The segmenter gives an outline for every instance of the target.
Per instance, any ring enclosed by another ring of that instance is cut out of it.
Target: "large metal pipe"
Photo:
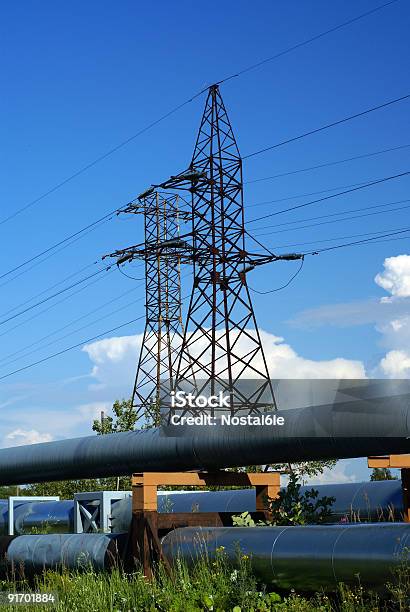
[[[255,575],[263,583],[285,589],[294,588],[300,590],[335,590],[340,582],[352,586],[360,584],[375,589],[382,589],[388,581],[394,579],[394,571],[407,562],[406,553],[410,545],[410,525],[396,523],[381,523],[377,525],[344,525],[297,527],[219,528],[183,528],[171,532],[162,539],[162,546],[165,556],[171,561],[181,558],[190,566],[197,558],[205,555],[212,560],[220,548],[234,567],[238,562],[238,555],[248,555]],[[122,557],[126,536],[118,534],[65,534],[61,535],[29,535],[12,537],[4,536],[0,538],[1,568],[4,573],[11,571],[28,575],[56,568],[103,571],[117,565]]]
[[[401,480],[392,480],[388,481],[376,481],[353,483],[331,484],[307,486],[301,487],[301,493],[313,488],[318,491],[320,497],[332,497],[336,499],[331,506],[331,515],[328,521],[333,522],[345,521],[354,522],[390,521],[395,520],[400,522],[403,518],[403,497]]]
[[[18,536],[11,540],[7,547],[5,554],[5,560],[6,568],[13,568],[16,573],[20,571],[26,575],[49,569],[64,568],[77,570],[81,569],[86,570],[93,569],[97,571],[108,569],[117,564],[121,556],[126,537],[118,534],[48,534],[44,535],[26,535]]]
[[[21,534],[28,533],[36,529],[46,529],[48,533],[59,533],[72,532],[74,528],[74,503],[70,500],[62,500],[60,501],[52,501],[25,503],[18,507],[15,511],[15,533]]]
[[[208,469],[277,462],[359,457],[374,454],[403,453],[410,451],[410,406],[406,396],[378,398],[281,411],[285,419],[284,426],[233,426],[193,428],[191,433],[173,437],[165,435],[158,429],[137,431],[79,438],[0,450],[0,484],[19,484],[64,479],[88,478],[127,474],[137,471],[165,471],[196,469]]]
[[[364,522],[394,520],[402,520],[402,492],[400,480],[318,485],[301,487],[301,494],[313,488],[318,491],[318,497],[333,497],[335,501],[331,504],[331,514],[327,522],[332,523],[341,522]],[[246,511],[255,513],[256,507],[255,489],[244,489],[240,490],[175,492],[158,492],[158,511],[175,513],[186,512],[227,512],[240,513]],[[113,505],[112,514],[112,531],[117,532],[128,531],[131,519],[132,507],[132,498],[128,497],[118,501]]]
[[[72,500],[50,501],[44,501],[14,500],[14,518],[13,533],[18,534],[27,534],[34,530],[38,530],[47,529],[47,533],[68,533],[73,531],[74,525],[74,503]],[[7,534],[9,527],[9,506],[7,500],[0,500],[0,534]]]
[[[318,491],[319,496],[335,497],[328,522],[351,521],[379,521],[388,519],[401,520],[402,510],[402,493],[400,480],[318,485],[312,487]],[[255,489],[241,489],[237,490],[211,491],[158,491],[158,512],[227,512],[240,513],[245,511],[254,512],[256,508]],[[72,533],[74,528],[74,504],[73,500],[49,501],[35,501],[23,500],[14,504],[14,533],[19,535],[28,534],[32,531],[46,529],[48,533]],[[116,533],[128,531],[131,520],[132,496],[118,500],[112,504],[111,519],[112,532]],[[9,526],[8,505],[7,500],[0,500],[0,534],[7,534]],[[302,493],[313,486],[307,486],[300,489]]]
[[[264,583],[285,589],[293,588],[306,591],[335,590],[340,582],[351,586],[359,584],[381,590],[388,581],[394,579],[393,571],[406,561],[406,550],[410,544],[410,525],[395,523],[381,523],[376,525],[365,524],[298,527],[214,528],[182,528],[169,533],[162,540],[163,552],[169,560],[174,561],[180,556],[189,566],[200,556],[206,555],[210,559],[215,558],[217,547],[223,547],[223,551],[233,565],[237,564],[239,552],[250,557],[253,570],[258,579]]]

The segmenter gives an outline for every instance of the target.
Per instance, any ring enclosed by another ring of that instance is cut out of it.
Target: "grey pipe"
[[[47,529],[47,533],[59,533],[72,532],[74,527],[74,503],[70,500],[63,500],[59,501],[52,501],[25,503],[18,507],[15,513],[15,533],[21,534],[28,533],[34,529]]]
[[[364,522],[394,520],[402,520],[402,492],[400,480],[318,485],[300,487],[302,493],[313,488],[318,491],[319,498],[324,496],[336,498],[331,507],[331,514],[327,522],[334,523],[342,521],[353,522]],[[256,507],[255,489],[244,489],[240,490],[209,491],[199,492],[158,492],[158,512],[227,512],[240,513],[246,511],[255,513]],[[112,514],[112,528],[114,532],[128,531],[131,519],[132,498],[128,497],[118,501],[113,505]]]
[[[33,501],[24,500],[20,502],[15,501],[14,506],[14,534],[23,534],[29,532],[34,529],[42,529],[46,528],[49,533],[61,533],[72,532],[74,527],[74,504],[72,500],[50,501]],[[9,521],[8,510],[8,504],[6,500],[0,500],[0,534],[7,534]]]
[[[282,411],[286,423],[283,427],[257,426],[191,428],[193,433],[176,437],[166,436],[158,429],[137,431],[79,438],[0,450],[0,484],[18,484],[65,479],[90,478],[126,474],[138,471],[166,471],[196,469],[214,470],[225,467],[293,461],[359,457],[367,455],[410,452],[410,408],[407,396],[379,398]]]
[[[91,568],[97,571],[108,569],[119,562],[122,552],[122,548],[125,542],[125,536],[116,534],[50,534],[45,535],[24,535],[15,537],[9,544],[5,556],[6,567],[15,571],[29,574],[55,568],[80,569],[87,570]]]
[[[394,570],[406,561],[406,550],[410,544],[410,525],[396,523],[382,523],[375,525],[365,524],[297,527],[215,528],[182,528],[169,533],[162,540],[163,552],[171,562],[180,557],[190,566],[199,556],[206,554],[208,558],[214,559],[218,547],[224,547],[224,552],[234,566],[237,562],[239,553],[249,555],[254,573],[263,583],[286,589],[293,588],[306,591],[335,590],[340,582],[352,586],[360,584],[377,589],[382,589],[388,581],[394,578]]]
[[[317,485],[312,488],[318,491],[319,497],[334,497],[336,501],[332,504],[329,522],[336,522],[346,519],[350,521],[377,521],[389,519],[401,520],[402,510],[402,493],[400,480]],[[241,490],[207,491],[186,491],[176,492],[162,491],[158,492],[158,512],[227,512],[240,513],[245,511],[254,512],[256,508],[255,489],[243,489]],[[15,502],[14,515],[14,533],[20,535],[29,533],[33,529],[47,529],[47,533],[72,533],[74,526],[74,502],[70,500],[32,502],[28,501]],[[111,518],[112,531],[116,533],[128,531],[131,520],[132,497],[127,497],[113,503]],[[0,500],[0,534],[8,534],[8,504],[6,500]],[[301,487],[301,493],[313,486]]]

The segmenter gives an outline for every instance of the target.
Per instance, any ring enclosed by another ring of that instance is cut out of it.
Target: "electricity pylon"
[[[145,240],[143,245],[136,245],[114,252],[108,256],[117,258],[117,266],[137,258],[145,261],[146,321],[132,395],[132,407],[136,409],[138,421],[143,417],[151,424],[159,424],[159,409],[164,395],[169,396],[170,388],[173,388],[177,361],[180,354],[183,336],[181,304],[181,280],[180,265],[183,251],[180,237],[180,218],[186,218],[186,213],[179,210],[179,196],[175,194],[162,194],[150,189],[120,211],[124,213],[143,214],[144,220]]]
[[[212,85],[209,90],[192,159],[188,169],[149,189],[139,196],[138,202],[129,205],[123,212],[144,212],[145,226],[145,244],[142,250],[139,245],[110,254],[118,258],[117,264],[139,257],[144,259],[146,268],[147,321],[133,393],[133,405],[151,415],[154,407],[157,423],[159,407],[171,408],[169,391],[182,391],[196,395],[215,395],[220,391],[229,396],[230,415],[253,414],[276,408],[275,399],[247,282],[247,273],[256,267],[273,261],[301,259],[303,255],[295,254],[277,255],[246,251],[243,196],[242,161],[231,125],[217,85]],[[187,190],[191,195],[191,212],[184,217],[192,223],[192,232],[179,236],[177,196],[162,195],[158,190],[175,193]],[[182,324],[180,270],[180,263],[189,264],[193,269],[194,279],[184,328]],[[219,409],[212,407],[203,411],[214,416]],[[165,371],[166,386],[161,377]]]
[[[231,125],[217,85],[212,85],[209,90],[192,159],[187,171],[172,177],[157,187],[190,191],[192,195],[192,245],[194,281],[188,309],[182,345],[177,368],[175,387],[190,391],[194,381],[195,393],[214,394],[222,390],[230,396],[230,414],[250,414],[277,408],[263,348],[247,283],[247,272],[262,264],[279,259],[293,259],[299,256],[280,256],[251,253],[246,250],[243,196],[242,161]]]

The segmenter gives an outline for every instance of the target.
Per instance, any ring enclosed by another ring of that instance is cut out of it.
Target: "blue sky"
[[[202,6],[186,2],[171,3],[160,0],[154,4],[133,2],[5,3],[1,7],[0,32],[2,89],[0,221],[211,83],[380,4],[363,0],[356,2],[209,2]],[[388,100],[408,94],[410,6],[402,0],[370,16],[227,83],[221,90],[243,155]],[[279,337],[305,360],[332,360],[338,358],[360,361],[368,371],[375,368],[389,347],[378,313],[378,300],[390,294],[373,280],[387,258],[409,253],[408,239],[342,250],[308,258],[302,272],[288,289],[266,296],[253,295],[258,322],[265,331]],[[203,96],[0,227],[2,250],[1,274],[134,197],[150,184],[184,168],[190,158],[204,102]],[[128,394],[127,384],[92,385],[89,374],[96,363],[80,348],[0,382],[0,436],[19,429],[45,432],[52,437],[88,432],[88,411],[97,413],[101,402],[109,405],[116,393]],[[404,102],[243,162],[246,181],[410,143],[409,101]],[[246,219],[315,198],[301,195],[338,188],[410,170],[410,147],[377,156],[266,181],[245,184]],[[3,314],[111,251],[142,239],[142,223],[138,219],[110,221],[38,266],[4,285],[11,277],[0,279],[1,310]],[[38,309],[0,326],[1,359],[135,287],[135,283],[115,272],[28,322]],[[88,327],[76,333],[11,364],[0,362],[0,375],[143,314],[142,287],[60,333],[64,335],[88,323]],[[262,237],[271,247],[406,227],[409,218],[408,209]],[[281,223],[410,198],[410,178],[404,178],[280,216]],[[280,263],[254,273],[250,285],[258,289],[270,289],[285,283],[298,264]],[[280,230],[267,221],[252,224],[255,233]],[[117,335],[142,332],[142,324],[133,324]],[[318,323],[317,308],[327,308],[326,325]],[[261,206],[259,202],[294,198]],[[93,323],[94,319],[113,312],[102,321]],[[409,305],[399,304],[404,314]]]

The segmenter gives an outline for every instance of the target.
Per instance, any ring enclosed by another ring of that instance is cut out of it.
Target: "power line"
[[[175,107],[137,132],[81,168],[58,183],[40,195],[1,220],[0,225],[3,225],[56,191],[119,150],[175,113],[193,101],[205,92],[206,87],[196,93],[191,97]],[[397,2],[399,0],[392,0],[361,14],[324,31],[310,38],[300,42],[226,77],[218,81],[217,84],[221,84],[238,77],[263,65],[311,43],[367,17]]]
[[[121,272],[120,273],[129,279],[136,281],[140,281],[145,279],[145,277],[140,278],[136,278],[129,275],[124,272],[119,265],[117,265],[117,269]]]
[[[344,189],[361,185],[365,185],[364,181],[357,183],[349,184],[332,188],[324,189],[312,192],[304,193],[291,196],[287,196],[282,198],[278,198],[271,200],[247,204],[245,208],[250,208],[267,205],[268,204],[273,204],[285,201],[296,199],[303,197],[307,197],[313,195],[318,195],[324,193],[326,193],[340,189]]]
[[[19,357],[15,357],[7,362],[8,357],[1,359],[1,367],[4,367],[16,362],[35,353],[61,341],[101,321],[108,318],[113,315],[124,310],[125,309],[135,305],[135,303],[143,299],[145,299],[141,296],[140,298],[124,305],[96,319],[90,323],[88,323],[53,340],[39,347],[27,352]],[[19,351],[20,353],[23,351]]]
[[[96,340],[108,334],[118,330],[146,317],[143,315],[120,325],[105,331],[97,335],[82,341],[76,344],[66,348],[53,354],[36,361],[32,363],[17,369],[4,375],[0,376],[0,380],[3,380],[17,373],[24,371],[49,360],[66,353],[70,351],[83,345]]]
[[[324,219],[339,216],[344,214],[348,214],[392,206],[398,204],[405,203],[410,201],[410,198],[401,200],[375,205],[350,209],[318,216],[301,219],[279,223],[277,223],[270,225],[265,225],[260,228],[255,228],[255,230],[260,229],[266,229],[272,227],[280,227],[299,224],[320,219]],[[295,228],[290,228],[296,230],[301,229],[297,227]],[[350,219],[347,216],[346,220]],[[270,233],[276,233],[275,231]],[[346,219],[341,219],[342,221]]]
[[[332,166],[357,160],[371,157],[383,154],[389,152],[401,150],[410,147],[410,144],[406,144],[365,154],[363,154],[329,162],[325,162],[317,165],[290,171],[278,174],[245,181],[244,184],[250,184],[265,181],[311,171],[314,170]]]
[[[380,237],[379,235],[383,234],[387,231],[397,231],[402,230],[408,228],[393,228],[390,230],[382,230],[370,232],[356,234],[345,236],[340,236],[326,239],[322,239],[308,242],[292,243],[281,245],[276,245],[269,247],[271,248],[278,249],[312,245],[317,244],[329,242],[333,242],[337,240],[345,240],[358,237],[370,236],[374,235],[376,238]]]
[[[14,319],[39,306],[69,290],[100,274],[109,270],[111,266],[107,267],[99,270],[84,278],[77,281],[69,286],[34,304],[20,311],[13,315],[6,318],[7,319],[0,320],[0,326]]]
[[[203,89],[182,103],[178,105],[134,134],[111,149],[98,157],[46,191],[38,197],[32,200],[0,221],[0,226],[11,220],[26,210],[39,202],[99,163],[131,142],[185,106],[201,95],[205,90]]]
[[[402,237],[389,238],[382,240],[377,240],[375,239],[371,244],[370,242],[368,246],[370,246],[374,244],[377,244],[389,242],[397,242],[401,240],[409,240],[410,236],[400,236]],[[362,245],[365,246],[367,245]]]
[[[30,258],[4,273],[0,275],[0,279],[5,277],[20,269],[44,255],[49,253],[59,246],[82,234],[88,230],[104,222],[111,220],[120,209],[118,208],[108,213],[94,222],[77,231]],[[410,97],[410,94],[408,95],[386,103],[363,112],[341,120],[335,123],[328,125],[276,144],[263,150],[263,151],[271,149],[304,137],[340,123],[373,111],[393,103]],[[410,146],[410,145],[404,145],[400,147],[384,150],[386,151],[394,150]],[[255,152],[242,158],[244,159],[255,155],[259,152]],[[199,96],[204,91],[201,91],[193,97],[190,101]],[[372,153],[366,155],[376,155],[385,151]],[[341,160],[338,162],[332,162],[328,164],[337,163],[349,160]],[[302,169],[295,172],[301,172],[309,169]],[[366,157],[364,156],[357,156],[357,158]],[[255,179],[259,181],[264,179]],[[324,165],[317,167],[323,167]]]
[[[4,312],[2,316],[4,316],[29,303],[35,299],[45,294],[49,291],[60,285],[88,269],[96,265],[97,261],[87,265],[79,269],[75,272],[67,276],[63,279],[52,285],[46,289],[36,294],[30,298]]]
[[[387,210],[377,211],[370,213],[365,213],[339,219],[334,219],[311,224],[274,231],[255,234],[258,236],[270,235],[292,231],[298,231],[304,229],[310,228],[333,223],[338,223],[376,215],[389,213],[408,209],[410,205],[407,205]],[[333,215],[326,215],[323,217],[330,216],[334,216],[341,213],[336,213]],[[274,225],[266,226],[266,229],[270,227],[278,227]],[[366,211],[366,208],[374,208],[372,207],[366,207],[362,209]],[[409,202],[410,200],[403,200],[403,202]]]
[[[35,341],[5,356],[0,359],[0,364],[7,360],[31,348],[36,345],[73,325],[78,322],[103,309],[107,306],[119,300],[133,292],[143,285],[137,285],[137,286],[127,291],[84,314],[71,321],[49,333]]]
[[[352,115],[343,118],[325,125],[280,142],[253,152],[242,157],[242,159],[248,159],[265,152],[299,140],[311,135],[315,134],[336,126],[347,122],[356,118],[361,117],[373,112],[410,98],[410,93],[394,99]]]
[[[107,220],[97,226],[95,226],[72,240],[66,243],[62,246],[54,251],[50,253],[41,259],[36,260],[32,265],[22,270],[10,278],[4,281],[0,284],[0,288],[1,288],[40,265],[63,250],[64,250],[81,239],[85,236],[99,228],[102,224],[108,221]],[[27,264],[30,262],[26,262]]]
[[[96,340],[106,335],[133,323],[145,318],[146,316],[145,314],[138,317],[120,325],[105,331],[97,335],[92,337],[70,346],[57,352],[47,356],[32,363],[17,369],[4,375],[0,376],[0,381],[13,375],[31,368],[35,366],[50,360],[56,357],[66,353],[74,349]],[[189,296],[185,296],[182,300],[186,300]],[[185,277],[189,275],[185,275]]]
[[[217,82],[217,84],[221,84],[238,77],[265,64],[313,42],[324,37],[329,34],[348,26],[398,1],[399,0],[391,0],[391,1],[367,11],[316,35],[275,54],[247,67],[236,73],[234,73]]]
[[[300,261],[300,264],[297,270],[285,284],[281,286],[267,291],[263,291],[257,290],[251,287],[249,287],[253,292],[262,295],[264,295],[276,292],[284,289],[288,287],[299,274],[302,270],[304,263],[304,257],[302,257]]]
[[[44,250],[31,257],[13,268],[5,272],[0,275],[0,279],[4,278],[9,275],[41,257],[72,239],[78,236],[84,232],[103,222],[107,221],[112,219],[118,209],[117,209],[108,213],[94,222],[77,231],[56,243]]]
[[[0,338],[6,335],[12,331],[25,325],[34,319],[51,310],[57,306],[62,303],[100,281],[106,277],[98,276],[75,291],[66,296],[47,307],[43,309],[21,322],[16,324],[0,334]],[[108,275],[113,273],[115,269],[112,269],[106,273]]]
[[[350,193],[375,185],[406,176],[410,174],[410,171],[406,171],[395,175],[381,178],[347,190],[326,196],[322,198],[311,201],[285,209],[280,210],[248,221],[248,224],[284,213],[288,212],[321,202]]]
[[[326,247],[321,249],[305,253],[304,254],[305,256],[310,255],[316,255],[325,252],[338,249],[347,247],[357,245],[368,243],[381,238],[398,235],[410,231],[410,227],[397,231],[391,232],[375,237],[352,242],[339,245],[335,245],[330,247]]]

